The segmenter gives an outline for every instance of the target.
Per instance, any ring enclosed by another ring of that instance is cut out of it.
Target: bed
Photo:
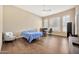
[[[31,43],[34,39],[38,40],[43,34],[42,32],[32,31],[22,31],[21,34],[22,37],[26,38],[29,43]]]

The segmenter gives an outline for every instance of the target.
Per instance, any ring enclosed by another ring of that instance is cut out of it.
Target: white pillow
[[[29,32],[36,32],[38,30],[35,28],[27,28],[29,29],[24,29],[20,31],[22,32],[24,31]]]

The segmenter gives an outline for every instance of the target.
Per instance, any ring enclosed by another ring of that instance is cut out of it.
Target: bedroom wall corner
[[[5,5],[7,6],[4,6],[4,10],[3,8],[4,13],[3,14],[4,19],[3,23],[4,21],[3,28],[3,32],[9,32],[7,31],[16,32],[14,33],[18,32],[17,33],[19,32],[24,29],[33,28],[37,28],[38,30],[41,26],[42,28],[42,18],[29,12],[24,10],[20,8],[18,8],[14,6],[10,5],[10,6]]]

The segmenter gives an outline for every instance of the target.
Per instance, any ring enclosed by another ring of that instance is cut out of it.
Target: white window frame
[[[48,26],[48,19],[46,17],[43,21],[43,26],[44,28],[48,28],[49,24]]]
[[[71,22],[70,17],[70,15],[65,15],[64,17],[63,15],[62,25],[63,23],[62,28],[63,28],[62,31],[66,33],[67,33],[67,23],[70,22]]]
[[[54,17],[50,19],[49,23],[50,25],[49,24],[50,28],[52,28],[54,32],[60,32],[61,30],[61,18],[59,17]],[[55,26],[56,23],[56,28]]]

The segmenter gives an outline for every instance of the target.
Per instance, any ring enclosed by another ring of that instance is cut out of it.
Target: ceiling
[[[19,5],[15,6],[25,10],[34,14],[42,17],[54,14],[67,10],[75,7],[76,6],[70,5]]]

